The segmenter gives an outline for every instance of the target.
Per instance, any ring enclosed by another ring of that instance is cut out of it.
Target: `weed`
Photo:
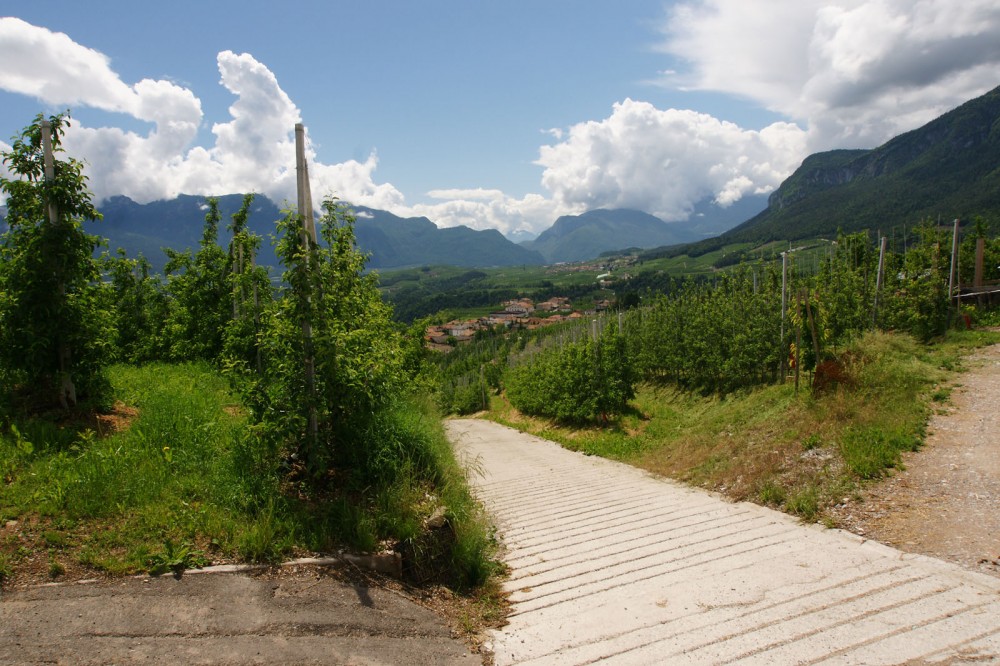
[[[786,492],[779,484],[772,480],[768,480],[762,485],[757,494],[759,501],[763,504],[773,506],[780,506],[786,501]]]
[[[201,568],[209,564],[209,560],[200,551],[196,550],[188,543],[176,544],[171,538],[165,539],[163,552],[152,555],[147,561],[150,575],[161,575],[170,571],[177,574],[188,568]]]
[[[935,402],[944,403],[949,401],[951,396],[952,391],[952,387],[943,387],[931,393],[931,399]]]
[[[53,579],[57,578],[65,573],[65,568],[55,557],[53,553],[50,553],[48,571],[49,577]]]
[[[802,446],[803,450],[808,451],[821,447],[823,443],[821,436],[817,433],[813,433],[807,437],[802,442]]]
[[[871,426],[867,427],[849,426],[843,433],[840,447],[846,466],[863,479],[872,479],[884,476],[887,469],[900,466],[902,451],[913,450],[919,445],[919,439],[899,428],[889,428],[882,426]]]
[[[61,532],[48,530],[43,532],[42,539],[46,547],[52,549],[61,549],[66,548],[69,544],[68,536]]]
[[[790,496],[785,505],[788,511],[793,514],[799,516],[806,521],[814,521],[818,514],[820,509],[819,493],[818,488],[814,485],[808,485]]]
[[[6,553],[0,552],[0,586],[9,578],[13,575],[13,565]]]

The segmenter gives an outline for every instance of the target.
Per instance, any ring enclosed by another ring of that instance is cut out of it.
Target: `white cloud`
[[[690,66],[688,73],[667,78],[667,83],[742,96],[804,124],[810,132],[809,150],[837,147],[873,147],[900,133],[924,124],[942,113],[996,86],[1000,59],[1000,5],[994,0],[771,0],[696,0],[679,3],[669,13],[664,50],[685,60]]]
[[[443,203],[415,205],[396,212],[400,214],[425,216],[443,227],[463,225],[476,229],[495,228],[506,234],[515,231],[540,231],[548,227],[559,215],[571,212],[556,201],[537,194],[529,194],[519,199],[511,197],[498,190],[437,190],[428,194],[433,198],[447,199]]]
[[[697,202],[711,196],[721,205],[728,205],[748,193],[763,193],[774,189],[802,159],[805,136],[799,127],[786,123],[776,123],[760,131],[746,130],[708,115],[686,110],[660,110],[647,103],[628,99],[615,105],[611,116],[605,120],[582,123],[571,127],[564,142],[542,148],[538,163],[546,168],[541,181],[563,207],[578,212],[599,207],[626,207],[648,211],[669,221],[686,219]]]
[[[172,198],[179,194],[218,194],[246,191],[262,192],[278,202],[295,197],[294,127],[301,119],[300,111],[281,88],[271,70],[250,55],[223,51],[216,57],[222,85],[235,96],[228,121],[212,125],[215,142],[210,148],[192,145],[202,120],[201,101],[189,90],[169,81],[145,79],[131,86],[120,79],[105,55],[75,43],[67,35],[50,31],[15,18],[0,18],[0,59],[6,64],[0,71],[0,89],[35,97],[51,105],[81,105],[127,114],[153,125],[146,135],[113,127],[86,127],[75,121],[65,134],[64,145],[70,153],[88,163],[89,184],[98,200],[121,193],[139,202]],[[375,184],[373,177],[378,161],[374,153],[363,162],[352,161],[330,165],[318,163],[307,135],[307,153],[311,166],[312,190],[318,198],[330,193],[357,204],[386,208],[402,206],[403,195],[390,184]]]

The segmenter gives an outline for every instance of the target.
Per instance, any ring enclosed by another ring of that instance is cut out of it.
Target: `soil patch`
[[[829,512],[838,526],[905,551],[923,554],[955,562],[964,567],[1000,576],[1000,409],[1000,344],[976,351],[965,360],[968,370],[957,378],[949,398],[931,419],[925,445],[917,452],[904,454],[904,468],[885,480],[870,485],[861,491],[859,500],[847,499]]]

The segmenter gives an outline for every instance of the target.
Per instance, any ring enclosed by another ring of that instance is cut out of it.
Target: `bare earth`
[[[966,568],[1000,576],[1000,344],[977,351],[965,360],[969,370],[959,376],[949,403],[931,421],[925,446],[918,452],[905,454],[905,470],[864,490],[862,502],[850,501],[838,507],[834,513],[835,520],[846,529],[905,551],[923,554],[955,562]]]

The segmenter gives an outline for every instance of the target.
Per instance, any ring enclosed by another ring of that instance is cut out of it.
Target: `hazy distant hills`
[[[735,241],[759,242],[835,235],[838,229],[847,232],[866,229],[888,233],[895,227],[912,227],[924,219],[967,220],[976,215],[1000,217],[1000,87],[986,94],[970,101],[915,130],[899,135],[874,150],[836,150],[812,155],[770,196],[767,209],[717,238],[699,243],[693,251],[706,251]]]
[[[521,243],[526,247],[539,252],[550,262],[571,262],[595,258],[604,252],[634,247],[647,248],[691,242],[725,231],[763,209],[766,204],[766,196],[749,196],[729,207],[723,208],[707,200],[696,206],[689,221],[669,223],[641,211],[626,209],[598,209],[579,215],[562,216],[549,228],[532,241]]]
[[[496,230],[477,231],[465,227],[439,228],[426,218],[401,218],[385,211],[356,207],[356,235],[360,249],[372,255],[368,267],[386,269],[433,263],[472,267],[504,266],[545,263],[542,256],[507,240]],[[108,238],[111,251],[123,246],[132,257],[142,252],[159,271],[165,262],[164,247],[176,249],[196,248],[201,238],[207,206],[203,196],[182,195],[172,200],[139,204],[123,196],[111,198],[98,206],[105,218],[102,222],[89,226],[88,231]],[[248,223],[249,227],[264,238],[258,260],[261,265],[278,266],[270,239],[281,212],[274,202],[259,194],[254,201]],[[242,194],[218,196],[221,215],[219,242],[225,246],[230,236],[225,227],[242,203]]]
[[[581,215],[561,217],[533,241],[516,244],[495,230],[475,230],[465,227],[439,228],[427,217],[403,218],[382,210],[355,206],[357,242],[362,251],[370,254],[369,267],[384,270],[430,264],[446,264],[467,267],[528,265],[593,259],[605,252],[632,247],[646,248],[690,242],[730,227],[753,214],[765,205],[762,197],[749,197],[725,210],[707,201],[697,206],[689,222],[669,223],[637,210],[596,210]],[[130,256],[144,255],[160,271],[167,260],[162,249],[196,249],[202,236],[207,205],[203,196],[180,195],[176,199],[139,204],[124,196],[111,197],[99,206],[104,221],[87,227],[90,232],[107,238],[111,252],[123,247]],[[258,259],[260,265],[278,266],[270,238],[281,212],[276,204],[260,194],[255,198],[248,222],[249,227],[264,238]],[[217,197],[222,218],[219,227],[219,244],[227,245],[230,235],[226,226],[243,201],[240,193]]]
[[[426,217],[402,218],[385,211],[355,206],[357,219],[356,234],[359,246],[372,254],[369,266],[373,268],[390,268],[431,264],[444,264],[468,267],[527,265],[538,265],[546,263],[541,254],[513,243],[496,230],[473,230],[464,226],[439,228]]]
[[[571,262],[595,258],[605,251],[636,247],[642,248],[687,242],[697,239],[694,235],[644,212],[625,209],[599,209],[579,215],[559,217],[551,227],[542,233],[533,241],[525,242],[524,246],[539,252],[550,262]]]

